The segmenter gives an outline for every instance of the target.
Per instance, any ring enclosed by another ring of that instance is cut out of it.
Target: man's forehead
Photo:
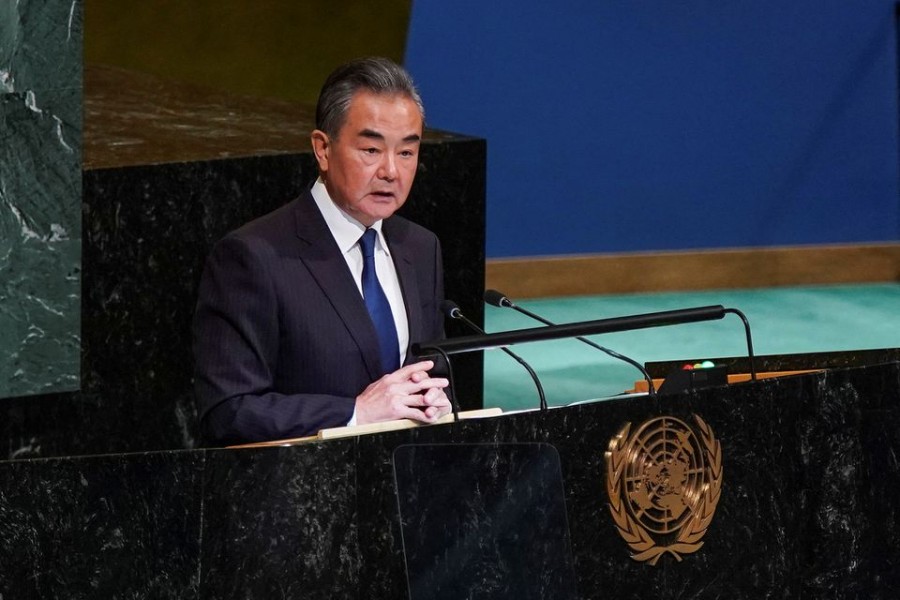
[[[345,122],[342,128],[347,134],[360,138],[384,140],[389,137],[407,142],[414,142],[420,140],[423,126],[421,111],[413,99],[404,95],[378,94],[359,92],[352,99]]]
[[[422,120],[422,113],[420,108],[413,98],[404,94],[377,94],[366,91],[358,91],[352,96],[347,113],[354,113],[360,116],[371,114],[376,115],[388,115],[400,117],[402,116],[420,121]]]

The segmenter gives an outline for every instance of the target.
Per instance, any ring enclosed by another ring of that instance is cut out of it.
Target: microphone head
[[[483,298],[486,303],[498,307],[512,307],[513,303],[503,294],[497,290],[489,289],[484,292]]]
[[[458,319],[462,317],[461,311],[456,303],[451,300],[445,300],[440,303],[439,308],[446,317],[454,319]]]

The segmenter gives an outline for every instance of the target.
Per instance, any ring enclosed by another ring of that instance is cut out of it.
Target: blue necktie
[[[360,239],[359,243],[362,250],[364,259],[362,277],[362,286],[365,303],[374,324],[379,340],[382,368],[385,373],[393,372],[399,368],[399,345],[397,332],[390,306],[376,275],[374,255],[376,233],[375,229],[367,229]]]

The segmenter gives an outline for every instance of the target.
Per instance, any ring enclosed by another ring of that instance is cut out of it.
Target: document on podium
[[[288,446],[320,441],[351,437],[404,429],[453,423],[455,419],[454,414],[449,414],[442,417],[434,423],[427,424],[407,419],[401,419],[368,424],[324,429],[319,431],[316,435],[297,438],[284,439],[229,446],[230,449],[238,449],[280,446]],[[488,408],[461,412],[459,414],[459,420],[493,417],[503,414],[502,408]]]

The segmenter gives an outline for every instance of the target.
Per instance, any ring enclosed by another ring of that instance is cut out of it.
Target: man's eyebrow
[[[360,137],[382,141],[386,140],[385,139],[384,135],[377,131],[366,128],[360,131],[357,135]],[[405,143],[412,143],[421,141],[421,136],[418,134],[411,134],[404,137],[402,141]]]
[[[363,129],[357,134],[361,137],[380,140],[384,140],[384,135],[376,131],[369,129]]]

